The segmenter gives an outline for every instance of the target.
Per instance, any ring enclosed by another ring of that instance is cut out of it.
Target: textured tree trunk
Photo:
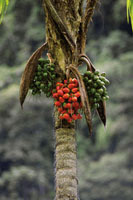
[[[56,200],[78,200],[77,187],[78,183],[77,178],[77,172],[76,145],[76,141],[75,124],[69,124],[65,122],[59,120],[58,115],[56,108],[55,109],[55,130],[56,146],[55,150],[56,168],[55,172],[56,188]],[[48,42],[49,52],[56,66],[56,70],[59,76],[59,80],[63,80],[65,75],[66,67],[71,64],[76,62],[75,57],[75,53],[70,47],[70,46],[61,32],[58,25],[55,22],[51,16],[51,12],[48,8],[45,0],[44,2],[44,7],[46,18],[46,38]],[[80,10],[80,0],[55,0],[51,1],[58,12],[59,15],[67,27],[73,38],[75,43],[76,43],[78,35],[80,25],[81,21]]]

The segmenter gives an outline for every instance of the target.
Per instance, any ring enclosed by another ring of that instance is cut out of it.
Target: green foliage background
[[[14,0],[9,4],[8,11],[0,28],[0,200],[44,200],[53,199],[54,195],[54,153],[53,106],[53,102],[44,96],[40,98],[34,98],[29,94],[23,110],[21,110],[18,99],[19,93],[19,81],[26,62],[32,52],[44,42],[45,38],[45,30],[43,10],[41,8],[41,1],[21,0]],[[79,192],[81,200],[133,200],[133,158],[132,154],[133,150],[133,138],[132,133],[133,127],[132,120],[133,78],[132,80],[133,46],[133,40],[131,27],[127,24],[126,13],[126,2],[122,0],[103,0],[100,6],[96,11],[92,22],[89,28],[86,52],[97,68],[107,73],[107,77],[112,84],[108,87],[110,98],[107,107],[108,121],[106,129],[104,129],[95,113],[93,113],[93,119],[94,133],[91,139],[88,138],[88,129],[84,119],[77,124],[78,160],[79,188]]]

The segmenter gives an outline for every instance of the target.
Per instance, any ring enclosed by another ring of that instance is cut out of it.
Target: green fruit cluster
[[[84,75],[83,74],[83,78],[87,92],[89,100],[90,103],[92,108],[98,108],[99,106],[99,102],[104,100],[108,100],[109,98],[108,94],[107,93],[106,85],[109,85],[110,82],[106,79],[106,73],[104,72],[100,74],[100,73],[98,70],[94,72],[86,71]]]
[[[56,77],[55,68],[54,64],[50,64],[50,61],[48,59],[40,58],[38,61],[38,63],[37,70],[36,70],[34,78],[30,86],[31,92],[32,90],[32,95],[40,94],[42,93],[46,94],[47,97],[50,97],[52,94],[52,90],[55,85],[55,81]]]

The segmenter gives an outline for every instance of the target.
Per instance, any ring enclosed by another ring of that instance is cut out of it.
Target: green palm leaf
[[[0,24],[2,21],[3,17],[5,13],[10,0],[0,0]]]
[[[127,20],[129,24],[129,19],[131,19],[132,31],[133,29],[133,0],[127,0]]]

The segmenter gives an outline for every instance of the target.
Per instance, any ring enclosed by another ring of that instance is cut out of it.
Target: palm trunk
[[[56,152],[55,150],[56,159],[56,198],[54,199],[59,200],[67,200],[71,199],[72,200],[76,200],[78,199],[77,188],[77,175],[76,156],[76,144],[75,129],[73,128],[57,128],[56,131]]]
[[[78,196],[77,187],[78,184],[77,179],[77,169],[76,162],[77,164],[76,151],[76,135],[74,122],[73,124],[69,124],[65,122],[59,120],[58,115],[56,108],[55,109],[55,130],[56,146],[55,150],[56,166],[55,174],[56,186],[56,200],[78,200]],[[46,1],[44,0],[44,7],[46,18],[46,35],[48,43],[49,48],[49,52],[55,64],[57,72],[59,76],[59,80],[63,80],[65,75],[66,67],[72,63],[75,64],[75,55],[64,37],[61,33],[59,28],[51,16],[51,12],[48,8]],[[71,1],[67,0],[61,1],[63,0],[54,0],[50,2],[52,2],[59,15],[67,27],[73,38],[76,44],[79,28],[81,20],[80,11],[80,0],[73,0]]]

